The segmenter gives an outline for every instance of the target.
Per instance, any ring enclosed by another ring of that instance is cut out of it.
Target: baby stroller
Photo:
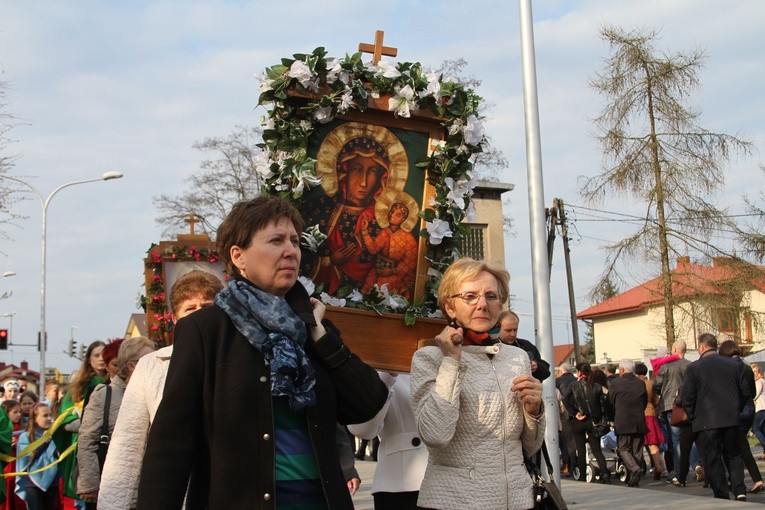
[[[606,466],[610,474],[612,480],[617,479],[623,483],[627,481],[628,474],[625,466],[615,451],[616,447],[616,439],[613,430],[601,438],[601,448],[606,461]],[[588,443],[586,449],[587,456],[585,480],[590,483],[601,483],[601,475],[600,477],[597,461],[592,454]],[[574,476],[578,479],[578,470],[575,469]]]

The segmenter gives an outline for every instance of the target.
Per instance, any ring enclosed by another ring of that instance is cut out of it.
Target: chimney
[[[680,256],[682,257],[677,257],[677,270],[682,269],[687,271],[689,268],[691,263],[690,261],[690,257],[688,256]]]
[[[27,371],[29,370],[27,361],[21,361],[20,364],[20,369],[23,370]]]
[[[733,257],[713,257],[713,267],[717,267],[730,266],[734,264],[735,260]]]

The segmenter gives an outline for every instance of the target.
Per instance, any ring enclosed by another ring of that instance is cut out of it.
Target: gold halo
[[[407,219],[402,223],[401,228],[409,233],[418,222],[420,209],[415,199],[406,192],[387,187],[378,197],[375,208],[375,217],[381,228],[386,228],[389,226],[388,213],[391,207],[394,203],[401,202],[407,206],[409,213]]]
[[[401,142],[391,131],[384,127],[375,125],[352,122],[348,122],[333,129],[323,140],[318,151],[316,166],[316,175],[321,178],[321,185],[328,196],[333,196],[338,192],[339,182],[337,174],[337,157],[345,144],[354,138],[370,138],[381,144],[388,152],[390,167],[385,187],[403,190],[408,177],[409,164],[406,152]]]

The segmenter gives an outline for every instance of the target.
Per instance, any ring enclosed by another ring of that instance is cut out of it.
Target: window
[[[483,260],[485,251],[484,242],[484,234],[486,230],[486,225],[469,225],[469,232],[461,238],[460,245],[460,251],[462,255],[477,260]]]
[[[721,333],[728,333],[735,337],[738,337],[738,323],[736,311],[732,309],[722,308],[717,308],[715,311],[715,328]]]

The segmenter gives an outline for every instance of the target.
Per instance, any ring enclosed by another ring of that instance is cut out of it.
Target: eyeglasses
[[[480,298],[483,297],[488,305],[494,305],[499,304],[501,298],[499,294],[493,292],[489,292],[482,294],[471,292],[466,292],[462,293],[459,293],[449,296],[451,298],[460,297],[464,303],[468,305],[473,305],[477,304]]]

